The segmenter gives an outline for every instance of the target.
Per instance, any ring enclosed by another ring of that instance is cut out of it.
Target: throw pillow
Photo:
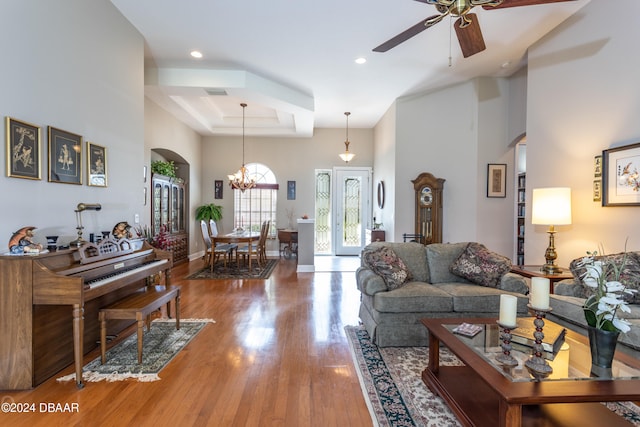
[[[487,287],[497,287],[502,276],[510,270],[512,265],[510,259],[491,251],[481,244],[472,242],[466,248],[454,262],[450,267],[451,272],[472,282]]]
[[[633,294],[624,293],[624,299],[629,303],[640,304],[640,254],[637,252],[628,252],[624,267],[620,274],[620,282],[628,288],[637,290]],[[586,268],[581,265],[582,258],[571,260],[570,269],[576,282],[578,282],[584,289],[585,298],[590,296],[594,293],[594,289],[584,284],[582,279],[586,272]],[[620,266],[626,253],[622,252],[617,254],[596,256],[594,260],[599,260],[605,262],[612,262]],[[613,279],[613,273],[612,271],[607,279]]]
[[[363,250],[362,257],[363,261],[366,266],[382,277],[389,290],[393,290],[398,288],[411,279],[411,276],[405,264],[390,247],[386,247]]]

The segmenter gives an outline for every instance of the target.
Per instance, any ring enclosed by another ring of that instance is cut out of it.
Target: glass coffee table
[[[512,427],[527,426],[575,426],[579,425],[616,426],[627,426],[632,425],[597,402],[618,401],[640,401],[640,363],[626,354],[617,353],[611,370],[592,368],[588,338],[567,329],[564,346],[550,363],[554,372],[546,379],[540,381],[533,379],[523,364],[530,354],[514,350],[510,353],[519,361],[518,365],[512,368],[504,367],[494,359],[502,352],[499,342],[500,331],[495,319],[458,319],[422,319],[422,323],[429,331],[429,362],[421,377],[426,385],[446,402],[464,426]],[[441,366],[439,350],[441,345],[445,346],[465,365],[453,366]],[[483,331],[471,338],[454,333],[453,329],[464,322],[481,326]]]

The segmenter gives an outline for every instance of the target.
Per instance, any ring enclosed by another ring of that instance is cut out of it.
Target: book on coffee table
[[[534,317],[517,318],[517,325],[515,329],[511,330],[512,337],[511,342],[514,347],[521,351],[526,350],[521,347],[531,349],[535,343],[534,333],[536,329],[534,323]],[[564,327],[546,320],[542,331],[544,335],[542,345],[545,358],[552,358],[559,351],[564,341],[566,330]]]

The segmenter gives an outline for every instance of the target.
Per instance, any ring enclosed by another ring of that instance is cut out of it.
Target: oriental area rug
[[[141,382],[150,382],[160,380],[158,373],[209,323],[216,323],[210,319],[180,319],[180,329],[176,330],[175,319],[157,319],[152,322],[150,330],[144,333],[142,364],[138,364],[137,353],[137,334],[134,333],[121,342],[106,351],[106,364],[102,365],[100,355],[83,367],[83,381],[92,382],[106,381],[110,382],[135,379]],[[58,378],[57,381],[75,381],[75,373]]]
[[[239,265],[234,261],[228,262],[225,268],[223,261],[220,260],[215,263],[212,273],[210,267],[206,267],[199,271],[187,277],[188,280],[199,279],[268,279],[278,263],[278,259],[268,259],[264,266],[260,267],[256,261],[252,261],[252,268],[250,271],[247,264],[241,261]]]
[[[345,329],[356,369],[367,405],[370,411],[374,426],[391,427],[421,426],[438,427],[461,426],[456,418],[444,402],[430,391],[422,381],[421,376],[428,358],[428,347],[390,347],[380,348],[372,343],[366,330],[361,326],[346,326]],[[605,404],[608,408],[624,418],[633,425],[640,426],[640,408],[631,402],[614,402]],[[457,365],[462,363],[445,348],[441,348],[440,360],[442,365]]]

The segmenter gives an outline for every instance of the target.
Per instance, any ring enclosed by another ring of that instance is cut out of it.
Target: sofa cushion
[[[362,254],[362,258],[365,265],[383,278],[389,290],[393,290],[398,288],[412,278],[405,264],[397,255],[394,250],[387,246],[382,247],[366,248]]]
[[[427,282],[429,278],[428,266],[426,258],[426,250],[424,245],[414,242],[373,242],[365,248],[365,250],[374,248],[389,247],[394,250],[398,257],[403,261],[411,275],[413,280]]]
[[[508,292],[490,287],[481,287],[474,284],[451,283],[441,283],[434,286],[450,295],[453,300],[453,311],[460,313],[489,313],[493,314],[497,317],[500,310],[500,295]],[[508,293],[518,298],[517,306],[519,314],[527,314],[528,297],[523,295]]]
[[[620,274],[620,282],[630,289],[635,289],[636,292],[629,294],[625,293],[624,297],[627,302],[636,304],[640,304],[640,253],[636,252],[627,252],[624,267]],[[570,269],[576,281],[580,283],[584,288],[584,295],[589,296],[594,293],[594,289],[584,284],[582,279],[586,273],[586,269],[582,264],[582,258],[572,260],[570,264]],[[596,256],[594,259],[607,263],[613,263],[618,266],[622,265],[625,256],[625,252],[616,254]],[[613,280],[615,272],[611,271],[607,278],[609,280]]]
[[[436,243],[427,245],[427,257],[429,268],[429,282],[433,284],[448,282],[457,282],[470,283],[467,280],[450,272],[450,265],[457,259],[467,246],[469,242],[462,242],[460,243]]]
[[[377,293],[374,298],[374,309],[380,312],[391,312],[395,313],[414,312],[424,313],[429,312],[449,312],[453,311],[453,305],[451,296],[446,292],[424,282],[420,282],[410,281],[394,291]]]
[[[451,273],[469,280],[474,283],[488,287],[497,287],[502,276],[510,270],[512,265],[510,259],[489,250],[483,245],[479,243],[470,242],[455,261],[451,264],[450,269]]]

